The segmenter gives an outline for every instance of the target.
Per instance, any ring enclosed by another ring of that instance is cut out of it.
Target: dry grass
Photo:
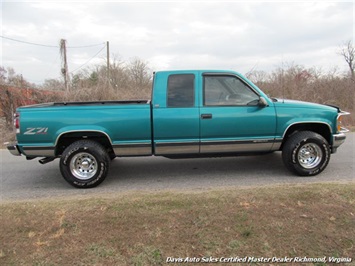
[[[268,187],[221,191],[208,191],[200,193],[181,193],[131,194],[120,196],[74,200],[56,200],[9,203],[1,205],[0,258],[0,265],[160,265],[165,263],[167,257],[233,257],[238,256],[273,257],[294,256],[321,257],[325,256],[350,257],[355,255],[355,184],[325,184],[319,185]]]

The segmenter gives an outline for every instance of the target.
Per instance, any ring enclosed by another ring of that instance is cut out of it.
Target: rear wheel
[[[60,160],[60,168],[62,175],[67,182],[73,186],[79,188],[90,188],[98,186],[106,177],[108,173],[110,158],[104,147],[100,144],[94,141],[88,140],[81,140],[73,143],[66,148],[63,153]]]
[[[289,137],[284,146],[282,153],[283,161],[286,167],[291,171],[301,176],[311,176],[316,175],[320,173],[325,169],[329,162],[330,158],[330,148],[328,142],[320,135],[314,132],[308,131],[302,131],[296,133]]]

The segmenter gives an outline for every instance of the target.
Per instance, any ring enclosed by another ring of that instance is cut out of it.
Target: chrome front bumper
[[[333,136],[332,153],[335,153],[336,152],[338,147],[343,144],[346,138],[346,136],[342,131],[341,133],[335,134]]]
[[[8,147],[7,148],[10,153],[15,156],[20,156],[21,154],[20,150],[18,148],[17,144],[10,144],[6,146]]]

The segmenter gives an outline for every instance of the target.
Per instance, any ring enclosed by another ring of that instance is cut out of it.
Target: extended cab
[[[46,163],[60,157],[60,169],[65,180],[75,187],[85,188],[98,186],[107,175],[111,158],[127,156],[163,156],[172,158],[220,156],[227,156],[282,151],[282,157],[286,167],[297,175],[316,175],[323,171],[329,162],[331,153],[335,153],[338,147],[344,142],[346,129],[341,127],[341,116],[348,114],[336,107],[297,101],[270,98],[244,76],[232,71],[195,70],[191,71],[162,71],[154,74],[152,100],[130,101],[76,102],[50,103],[17,108],[14,121],[17,131],[17,142],[8,146],[8,150],[14,155],[23,155],[28,159],[43,157],[39,162]]]

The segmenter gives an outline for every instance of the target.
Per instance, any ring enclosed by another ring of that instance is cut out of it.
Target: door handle
[[[212,119],[212,114],[201,114],[201,118],[204,119]]]

